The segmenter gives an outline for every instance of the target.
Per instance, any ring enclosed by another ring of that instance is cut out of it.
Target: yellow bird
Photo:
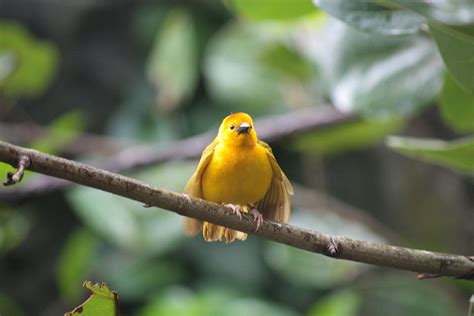
[[[258,228],[264,218],[286,223],[291,213],[291,195],[293,195],[293,189],[288,179],[281,169],[276,160],[269,145],[258,139],[251,117],[245,113],[236,113],[228,116],[223,120],[216,138],[204,150],[196,170],[188,182],[184,190],[185,194],[217,203],[225,204],[237,215],[241,218],[241,212],[250,212]],[[210,223],[190,218],[185,218],[185,232],[189,235],[195,235],[203,228],[203,236],[206,241],[224,241],[228,243],[236,239],[243,240],[247,239],[247,234]]]

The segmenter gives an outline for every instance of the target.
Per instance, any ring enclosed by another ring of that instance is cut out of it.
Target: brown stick
[[[25,156],[30,158],[29,170],[64,179],[112,193],[138,201],[142,203],[166,209],[182,215],[214,223],[261,237],[270,240],[305,250],[343,259],[427,274],[448,276],[463,279],[474,279],[474,258],[460,255],[447,254],[374,243],[336,236],[332,236],[313,231],[271,221],[264,220],[259,230],[255,233],[255,223],[244,213],[242,221],[236,216],[231,215],[231,210],[223,206],[170,191],[153,187],[140,181],[83,164],[3,142],[0,142],[0,160],[16,167],[21,157]],[[338,251],[332,251],[335,246]]]
[[[206,133],[176,141],[167,146],[154,146],[146,145],[130,147],[116,154],[111,158],[95,165],[114,172],[118,172],[157,164],[172,160],[181,160],[199,157],[202,151],[215,135],[215,133]],[[300,133],[324,128],[356,119],[355,115],[342,113],[326,106],[321,106],[268,117],[256,120],[255,125],[260,138],[266,141],[271,142]],[[6,201],[19,200],[66,188],[71,184],[58,178],[40,177],[33,179],[26,185],[9,194],[0,191],[0,200]]]

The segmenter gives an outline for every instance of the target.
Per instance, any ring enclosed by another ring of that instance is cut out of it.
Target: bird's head
[[[241,145],[255,145],[257,142],[257,135],[253,125],[253,120],[248,114],[244,113],[235,113],[226,117],[223,121],[220,127],[218,136],[220,140],[226,144]]]

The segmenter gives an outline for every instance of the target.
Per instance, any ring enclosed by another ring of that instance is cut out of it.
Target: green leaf
[[[70,312],[66,313],[65,316],[71,316],[75,315],[82,316],[95,316],[99,315],[104,316],[119,316],[118,305],[118,297],[116,292],[110,290],[108,286],[104,283],[100,284],[98,283],[94,284],[90,281],[86,281],[83,286],[92,292],[91,296],[83,303],[75,308]]]
[[[36,96],[42,93],[47,87],[52,80],[57,67],[58,52],[55,47],[51,43],[44,41],[40,41],[32,37],[24,27],[17,23],[0,21],[0,93],[9,97],[30,96]]]
[[[474,174],[474,137],[468,137],[463,139],[452,141],[445,141],[434,139],[423,139],[404,137],[397,137],[393,136],[388,138],[386,142],[388,146],[397,151],[410,157],[422,160],[451,168],[460,172]]]
[[[314,4],[334,17],[362,31],[391,35],[395,35],[415,33],[421,30],[424,23],[422,17],[413,12],[401,9],[394,9],[378,4],[381,1],[367,0],[350,1],[344,0],[313,0]]]
[[[279,27],[274,24],[264,24],[252,25],[239,23],[231,25],[220,32],[209,42],[204,68],[210,95],[217,104],[231,111],[242,111],[252,113],[253,115],[266,114],[273,112],[282,112],[286,106],[296,104],[303,106],[307,104],[313,104],[319,97],[314,86],[314,81],[317,76],[316,68],[309,63],[296,49],[291,39],[293,28]]]
[[[318,131],[305,134],[296,137],[294,141],[290,143],[290,146],[299,151],[316,153],[320,155],[332,155],[347,151],[366,147],[382,140],[384,136],[397,131],[403,126],[403,122],[399,120],[385,121],[369,121],[359,120],[361,121],[350,122]]]
[[[441,94],[439,98],[439,101],[443,118],[454,128],[460,131],[474,131],[474,95],[467,92],[459,86],[449,73],[446,73],[444,83]]]
[[[441,85],[443,66],[432,41],[420,35],[408,35],[393,37],[364,33],[350,28],[335,20],[331,20],[321,32],[316,31],[308,32],[302,45],[302,49],[316,61],[323,73],[322,77],[326,78],[327,92],[334,105],[343,111],[356,111],[367,117],[381,119],[387,119],[398,118],[412,115],[430,104],[438,93]]]
[[[91,229],[115,244],[134,253],[151,254],[158,254],[170,249],[183,239],[181,217],[173,213],[155,208],[145,208],[138,202],[94,189],[83,187],[77,187],[67,194],[68,199],[79,216]],[[133,175],[133,177],[138,178],[148,183],[176,191],[181,191],[195,168],[195,162],[171,162]]]
[[[456,82],[468,92],[472,95],[474,95],[474,24],[467,27],[451,27],[437,23],[431,22],[429,24],[431,33],[436,43],[446,65]]]
[[[310,0],[257,0],[259,1],[251,0],[228,0],[224,2],[237,14],[245,17],[250,20],[289,20],[306,16],[317,13]]]
[[[361,296],[357,294],[354,290],[343,290],[317,301],[315,305],[309,310],[308,316],[339,316],[354,315],[358,315],[358,310],[362,302]]]
[[[84,229],[80,229],[73,232],[66,243],[59,258],[57,273],[57,283],[62,297],[71,302],[78,300],[82,295],[82,290],[76,285],[80,284],[91,268],[91,262],[95,255],[98,247],[98,241],[91,233]]]
[[[198,73],[198,46],[196,40],[196,32],[192,16],[190,13],[180,10],[170,12],[161,26],[160,31],[157,35],[154,45],[149,57],[147,69],[148,76],[158,89],[157,103],[160,108],[166,110],[173,110],[184,101],[188,100],[192,95],[197,85]]]
[[[335,260],[327,257],[280,244],[267,242],[264,254],[264,258],[267,264],[283,278],[288,282],[300,286],[310,287],[322,290],[331,288],[350,281],[357,276],[367,271],[371,266],[355,262]],[[290,223],[296,226],[336,235],[343,235],[352,238],[376,242],[385,242],[384,238],[378,235],[365,225],[351,220],[334,213],[328,212],[316,212],[313,210],[300,210],[293,213]]]

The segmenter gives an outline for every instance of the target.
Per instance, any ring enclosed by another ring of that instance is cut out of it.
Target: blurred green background
[[[135,145],[167,145],[178,139],[209,131],[216,132],[222,118],[231,112],[244,111],[256,118],[327,106],[356,115],[353,121],[272,142],[273,149],[283,169],[296,186],[291,224],[359,239],[467,255],[474,255],[474,5],[471,0],[453,2],[389,0],[385,1],[303,0],[196,0],[162,1],[104,0],[98,1],[4,0],[0,2],[0,139],[96,165]],[[0,191],[0,315],[61,315],[80,303],[88,294],[82,287],[84,280],[105,281],[119,294],[121,315],[297,315],[320,316],[368,315],[466,315],[474,282],[445,279],[418,281],[415,274],[331,259],[252,237],[245,242],[207,244],[199,237],[189,239],[182,234],[180,216],[95,190],[77,186],[14,198],[15,190],[41,182],[41,176],[29,173],[20,185]],[[178,159],[125,173],[160,187],[181,191],[198,162]],[[2,176],[12,168],[0,163]]]

